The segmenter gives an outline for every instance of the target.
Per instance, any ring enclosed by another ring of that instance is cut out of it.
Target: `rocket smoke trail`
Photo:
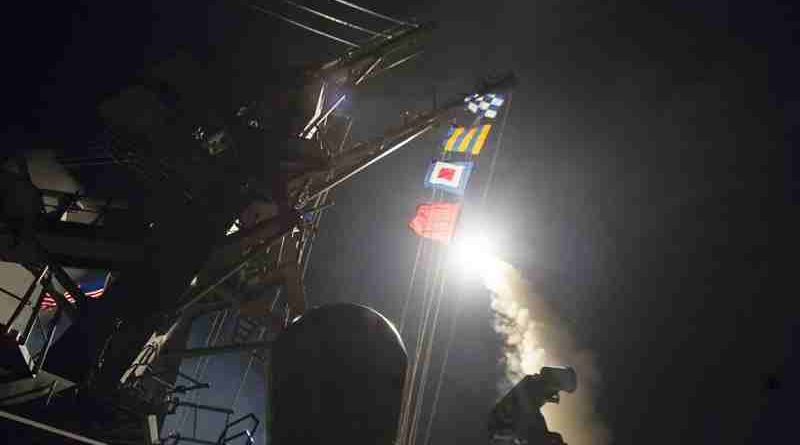
[[[546,404],[542,410],[547,420],[549,428],[562,434],[565,441],[571,445],[604,445],[610,442],[610,430],[595,413],[594,402],[599,381],[599,374],[590,351],[578,349],[572,336],[543,298],[535,293],[528,282],[511,265],[495,259],[496,265],[487,268],[482,280],[492,293],[491,307],[494,314],[494,329],[504,340],[502,364],[506,373],[498,388],[503,394],[527,374],[538,373],[543,365],[569,365],[576,369],[578,376],[578,389],[575,393],[563,396],[559,404]]]

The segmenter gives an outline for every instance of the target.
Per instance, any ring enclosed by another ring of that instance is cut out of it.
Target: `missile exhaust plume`
[[[526,375],[538,373],[543,365],[569,365],[576,369],[578,377],[578,388],[576,392],[562,397],[559,404],[545,404],[542,410],[547,420],[550,430],[561,433],[569,445],[605,445],[610,442],[610,431],[596,413],[594,408],[600,377],[592,353],[578,348],[573,337],[544,298],[535,293],[531,286],[514,267],[494,258],[491,267],[484,268],[483,281],[492,293],[491,306],[494,318],[494,329],[504,341],[501,363],[504,369],[504,377],[497,387],[502,395]]]

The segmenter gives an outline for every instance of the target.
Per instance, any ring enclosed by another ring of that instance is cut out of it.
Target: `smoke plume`
[[[578,389],[572,394],[563,393],[559,404],[546,404],[543,411],[550,430],[561,433],[565,442],[571,445],[604,445],[610,442],[610,432],[608,428],[595,412],[595,399],[600,381],[600,376],[591,353],[578,348],[572,336],[549,305],[514,268],[506,263],[498,261],[497,267],[487,268],[492,271],[483,277],[486,285],[492,292],[492,309],[494,313],[494,329],[504,340],[502,364],[505,370],[505,375],[498,388],[502,395],[527,374],[538,373],[542,366],[553,365],[571,365],[578,373]]]

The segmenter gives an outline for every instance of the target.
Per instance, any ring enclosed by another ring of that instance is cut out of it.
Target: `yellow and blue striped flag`
[[[468,153],[472,155],[479,155],[486,142],[492,126],[491,124],[485,124],[474,127],[468,129],[464,127],[455,127],[452,131],[445,143],[444,148],[444,152],[451,152]]]

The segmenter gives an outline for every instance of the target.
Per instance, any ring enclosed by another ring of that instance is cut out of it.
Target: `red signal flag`
[[[413,232],[419,236],[448,244],[453,235],[460,210],[462,204],[458,203],[437,202],[421,204],[417,206],[415,217],[410,221],[409,226]]]

